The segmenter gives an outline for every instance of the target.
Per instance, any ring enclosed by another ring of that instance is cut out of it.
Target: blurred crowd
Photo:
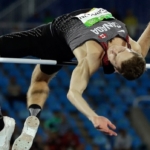
[[[39,131],[35,139],[32,147],[31,150],[88,150],[87,143],[86,141],[82,140],[81,136],[74,132],[74,129],[70,126],[66,117],[64,114],[58,111],[54,111],[53,114],[49,115],[49,119],[45,119],[41,120]],[[89,147],[89,150],[132,150],[132,137],[127,133],[125,129],[121,128],[118,132],[118,136],[114,139],[113,144],[109,141],[105,139],[102,138],[101,135],[97,136],[93,139],[93,145]],[[22,103],[26,103],[26,97],[24,92],[22,92],[20,85],[16,83],[16,79],[13,75],[13,77],[10,77],[10,78],[7,90],[7,95],[5,95],[1,94],[1,96],[9,102],[10,106],[13,106],[14,101],[21,101]],[[14,140],[20,135],[22,127],[20,128],[16,123],[16,127],[11,141],[11,145],[12,145]],[[3,115],[9,116],[10,115],[6,112],[8,111],[3,110]],[[20,119],[23,125],[24,119],[20,118]],[[51,112],[50,109],[49,112]],[[94,127],[93,130],[95,130]]]
[[[79,136],[75,134],[68,124],[67,125],[65,117],[61,114],[62,113],[56,112],[54,113],[56,114],[52,117],[50,119],[41,121],[41,126],[39,130],[44,130],[44,132],[42,134],[38,133],[35,139],[32,147],[31,150],[84,150],[84,146],[81,142],[80,144]],[[12,138],[12,142],[19,136],[20,132],[19,128],[16,127],[15,131]]]
[[[126,14],[123,18],[117,11],[117,9],[113,8],[107,11],[110,11],[112,13],[115,18],[125,23],[128,29],[129,33],[131,37],[136,39],[138,35],[138,19],[135,15],[131,9],[127,9],[126,12]],[[42,14],[41,14],[37,12],[35,12],[35,14],[31,17],[26,20],[27,23],[30,23],[34,25],[35,24],[43,24],[47,23],[52,22],[55,17],[54,18],[55,14],[54,16],[49,9],[46,9],[43,14],[43,11]],[[16,32],[22,30],[18,27],[20,26],[15,25],[14,28],[13,26],[10,32]]]
[[[42,120],[41,123],[39,131],[35,139],[32,147],[31,150],[132,150],[133,141],[132,137],[126,130],[122,128],[123,129],[119,128],[118,135],[115,139],[114,137],[113,143],[109,142],[113,140],[111,140],[102,142],[103,140],[100,136],[95,137],[95,139],[93,139],[93,143],[94,143],[91,147],[87,147],[87,142],[84,141],[81,136],[74,132],[74,129],[69,125],[67,120],[65,116],[60,112],[56,112],[48,119]],[[26,103],[26,94],[22,89],[22,88],[17,82],[17,80],[15,76],[11,76],[9,79],[9,83],[7,88],[7,92],[4,94],[0,94],[0,97],[2,97],[8,101],[11,107],[13,105],[14,101],[21,101],[22,103]],[[137,36],[138,26],[138,19],[134,14],[130,8],[126,12],[126,16],[122,17],[119,14],[115,8],[111,8],[113,9],[109,10],[114,16],[116,18],[119,20],[123,21],[126,25],[128,29],[129,33],[131,37],[136,39],[138,35]],[[37,12],[30,18],[26,21],[29,23],[35,23],[42,24],[50,22],[55,18],[49,9],[47,9],[42,16]],[[17,126],[16,126],[11,143],[12,144],[15,139],[19,136],[21,132],[21,128]],[[10,32],[16,32],[21,30],[19,26],[15,25]],[[146,147],[143,145],[137,149],[140,150],[146,150]],[[5,115],[9,115],[4,110],[3,111],[4,116]],[[127,93],[124,91],[129,89],[123,89],[123,93]],[[22,123],[25,121],[21,119]],[[40,130],[41,130],[43,131],[41,133]],[[95,130],[94,127],[93,130]],[[132,91],[127,91],[130,92]]]

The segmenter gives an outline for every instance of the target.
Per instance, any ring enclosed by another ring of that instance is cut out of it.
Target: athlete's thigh
[[[36,82],[44,81],[48,83],[56,74],[58,72],[54,72],[50,74],[47,74],[42,71],[41,72],[40,65],[36,65],[36,67],[35,67],[33,72],[32,75],[31,79],[31,83]]]
[[[53,66],[46,66],[46,64],[43,68],[43,64],[41,67],[38,63],[38,66],[37,64],[33,71],[32,75],[31,82],[37,82],[44,81],[48,83],[56,74],[59,70],[61,68],[53,69]],[[50,72],[51,71],[48,72],[46,71],[50,69],[52,71]]]
[[[31,83],[36,82],[44,81],[48,83],[57,73],[62,67],[61,66],[57,67],[59,66],[41,65],[38,64],[34,69],[33,73],[32,74]]]

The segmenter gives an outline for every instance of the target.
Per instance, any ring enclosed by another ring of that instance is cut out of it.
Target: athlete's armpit
[[[88,41],[83,45],[75,50],[74,53],[78,61],[78,64],[74,71],[73,71],[70,85],[70,89],[75,89],[81,92],[82,90],[82,93],[85,89],[88,83],[90,77],[94,72],[98,70],[101,65],[101,60],[104,53],[104,52],[100,45],[94,41]]]
[[[131,46],[132,49],[137,52],[137,53],[142,54],[141,47],[138,42],[134,41],[130,36],[129,38],[129,42]]]
[[[85,57],[82,61],[81,60],[79,64],[78,62],[78,65],[74,70],[72,74],[70,85],[70,90],[74,90],[77,91],[82,94],[85,89],[86,88],[90,77],[90,73],[87,59]]]

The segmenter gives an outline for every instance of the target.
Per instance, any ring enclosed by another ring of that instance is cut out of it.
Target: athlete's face
[[[132,50],[127,48],[128,47],[118,46],[114,45],[116,46],[111,46],[108,50],[107,52],[108,58],[111,63],[114,67],[117,72],[117,68],[121,68],[121,66],[122,62],[127,60],[133,57],[133,53],[131,52],[135,52],[136,54],[136,52]]]

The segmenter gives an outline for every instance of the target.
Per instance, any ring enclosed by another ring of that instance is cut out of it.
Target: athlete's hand
[[[102,116],[95,116],[89,119],[92,121],[92,122],[95,128],[100,131],[103,132],[108,135],[113,136],[117,136],[117,133],[112,130],[115,130],[116,129],[115,125],[110,122],[112,121],[110,121],[106,118]]]

